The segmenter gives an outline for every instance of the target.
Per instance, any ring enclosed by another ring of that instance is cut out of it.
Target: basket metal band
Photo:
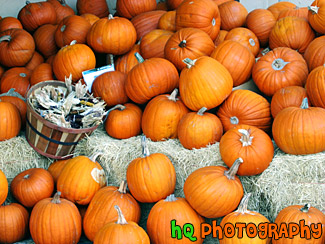
[[[26,117],[26,121],[29,126],[35,133],[49,141],[54,143],[66,146],[71,146],[76,145],[78,144],[78,140],[77,142],[63,142],[55,140],[46,136],[41,133],[36,129],[34,128],[27,118]]]

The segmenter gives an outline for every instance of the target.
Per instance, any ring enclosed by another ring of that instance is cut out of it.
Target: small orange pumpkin
[[[139,0],[135,1],[131,0],[117,0],[116,3],[116,10],[119,16],[124,17],[129,19],[142,13],[151,11],[155,10],[157,6],[157,2],[154,0]]]
[[[172,10],[174,11],[169,11],[163,14],[160,18],[158,22],[158,26],[157,27],[158,29],[162,29],[174,32],[176,31],[175,21],[176,15],[176,10]]]
[[[40,26],[34,33],[33,36],[37,50],[46,58],[56,54],[58,50],[58,47],[56,46],[55,37],[54,35],[57,27],[57,25],[47,24]]]
[[[30,82],[29,81],[31,73],[31,71],[26,68],[22,67],[13,67],[15,68],[8,69],[3,75],[0,82],[0,89],[1,93],[5,93],[9,91],[13,87],[17,93],[18,92],[21,96],[25,97],[30,86]]]
[[[36,51],[35,51],[31,59],[25,66],[25,68],[30,69],[28,70],[32,71],[38,66],[44,62],[44,59],[42,55]]]
[[[123,55],[118,57],[115,62],[115,69],[118,71],[120,71],[127,74],[133,67],[139,63],[136,57],[135,58],[135,53],[138,52],[139,54],[140,50],[140,44],[138,43],[136,43],[132,48],[130,51]]]
[[[8,193],[8,182],[6,177],[2,170],[0,168],[0,205],[2,205],[5,201],[7,197]]]
[[[67,160],[58,160],[51,163],[47,170],[48,170],[51,175],[52,175],[55,185],[57,184],[58,177],[59,177],[64,167],[67,163],[69,159],[65,159]]]
[[[18,135],[20,131],[21,127],[21,118],[18,110],[16,106],[11,103],[8,102],[4,102],[0,101],[0,118],[1,116],[0,125],[0,141],[2,141],[10,139]]]
[[[229,31],[230,30],[234,28],[244,26],[246,22],[246,18],[248,14],[247,10],[243,4],[237,1],[229,1],[218,5],[221,21],[221,29]]]
[[[307,79],[306,86],[307,93],[312,105],[316,107],[320,107],[325,108],[325,102],[324,98],[325,92],[325,64],[317,67],[310,72]]]
[[[313,29],[317,32],[321,34],[325,34],[324,14],[325,12],[325,5],[324,1],[322,1],[314,0],[311,5],[312,6],[308,6],[308,21]]]
[[[85,14],[86,13],[90,13],[95,15],[101,18],[107,17],[109,14],[109,10],[107,2],[104,0],[91,0],[93,1],[85,0],[77,0],[77,2],[76,7],[79,15]]]
[[[32,86],[38,83],[51,80],[54,80],[53,71],[52,72],[52,67],[50,64],[46,63],[42,63],[34,69],[31,73],[30,81],[30,85]]]
[[[14,28],[18,28],[22,29],[23,28],[21,23],[18,19],[14,17],[9,16],[1,19],[0,20],[0,32],[1,32],[8,29]]]
[[[57,18],[57,23],[58,23],[64,18],[68,16],[73,15],[75,14],[73,9],[67,4],[65,0],[47,0],[47,2],[51,3],[53,6],[55,10]]]
[[[323,65],[325,62],[325,36],[322,36],[315,38],[308,46],[304,54],[304,57],[308,65],[309,71],[310,72],[317,67]]]

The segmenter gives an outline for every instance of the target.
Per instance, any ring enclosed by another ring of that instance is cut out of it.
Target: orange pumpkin
[[[6,177],[2,170],[0,168],[0,205],[2,205],[5,201],[7,197],[8,193],[8,182]]]
[[[18,28],[22,29],[23,28],[21,23],[18,19],[14,17],[9,16],[1,19],[0,20],[0,32],[1,32],[8,29],[14,28]]]
[[[0,64],[0,79],[1,79],[5,71],[5,70]]]
[[[1,118],[0,123],[0,141],[2,141],[10,139],[17,136],[19,134],[21,127],[21,118],[18,110],[16,106],[8,102],[4,102],[0,101],[0,114]]]
[[[213,0],[218,6],[226,2],[233,1],[235,0]]]
[[[173,10],[177,9],[177,7],[185,0],[166,0],[166,1],[168,8],[168,9]]]
[[[324,98],[325,92],[325,63],[323,66],[319,66],[311,71],[308,76],[306,84],[306,87],[307,93],[312,105],[316,107],[320,107],[325,108],[325,102]]]
[[[57,18],[57,20],[56,22],[58,23],[64,18],[68,16],[73,15],[75,14],[73,9],[67,4],[65,0],[47,0],[47,2],[51,3],[53,6],[55,10]]]
[[[31,86],[32,86],[38,83],[50,80],[54,80],[53,74],[52,67],[50,64],[46,63],[42,63],[33,70],[31,74],[30,81]]]
[[[44,62],[44,59],[42,55],[36,51],[35,51],[31,59],[25,66],[25,68],[30,69],[28,70],[32,71],[38,66]]]
[[[229,1],[222,4],[218,5],[221,21],[221,29],[229,31],[230,30],[234,28],[244,26],[246,22],[246,18],[248,14],[247,10],[243,4],[237,1]]]
[[[86,14],[79,15],[84,18],[92,25],[98,20],[100,19],[99,17],[93,14],[89,13],[84,13]]]
[[[220,30],[220,31],[217,37],[214,42],[215,46],[216,47],[223,42],[225,38],[228,33],[228,31],[224,30]]]
[[[316,0],[312,2],[311,6],[308,6],[308,21],[313,29],[317,32],[321,34],[325,34],[324,14],[325,12],[325,5],[324,1],[323,1]]]
[[[25,97],[30,85],[29,78],[30,80],[31,71],[26,68],[22,67],[15,67],[6,71],[3,75],[0,82],[0,89],[1,93],[5,93],[9,91],[13,87],[17,93],[18,92],[21,96]]]
[[[146,140],[144,135],[141,140],[143,156],[135,159],[131,161],[127,168],[126,176],[129,189],[134,198],[140,202],[145,203],[153,203],[165,198],[169,195],[173,193],[175,189],[176,179],[176,174],[175,169],[172,163],[169,158],[165,155],[161,153],[156,153],[150,154]]]
[[[315,38],[308,46],[304,54],[304,57],[308,65],[309,71],[310,72],[317,67],[323,65],[325,62],[325,36],[322,36]]]
[[[89,240],[93,241],[96,235],[100,229],[108,223],[118,220],[118,215],[115,209],[114,210],[114,205],[118,205],[123,212],[126,220],[138,223],[140,219],[140,213],[141,211],[139,203],[135,200],[131,194],[126,192],[126,181],[122,181],[119,188],[115,186],[108,186],[101,189],[95,194],[93,198],[88,207],[83,220],[83,227],[85,234]]]
[[[278,20],[285,17],[290,16],[294,16],[298,17],[303,18],[307,21],[308,21],[308,8],[306,7],[297,7],[295,8],[287,8],[283,10],[280,12],[277,20]]]
[[[229,169],[223,166],[208,166],[195,170],[189,175],[185,181],[183,191],[184,189],[185,198],[196,212],[202,216],[209,218],[215,218],[224,216],[235,210],[238,206],[243,195],[243,187],[241,181],[236,175],[239,166],[242,161],[241,159],[237,159],[233,166]]]
[[[91,0],[93,1],[85,0],[77,0],[77,2],[76,7],[79,14],[80,15],[87,13],[90,13],[95,15],[101,18],[107,17],[109,14],[109,9],[106,0]]]
[[[275,19],[277,20],[280,13],[282,11],[285,9],[289,8],[293,9],[297,7],[294,3],[287,1],[280,1],[282,2],[277,2],[269,6],[267,9],[268,10],[273,14]]]
[[[139,0],[135,1],[129,0],[117,0],[116,3],[116,9],[119,16],[124,17],[129,19],[142,13],[155,10],[157,6],[157,2],[154,0]]]
[[[140,50],[140,43],[139,45],[138,43],[134,45],[130,51],[123,55],[118,57],[115,62],[115,70],[122,72],[127,74],[135,65],[139,63],[136,57],[135,58],[135,53],[138,52],[139,54]]]
[[[49,24],[45,24],[40,27],[35,31],[33,35],[35,42],[36,47],[39,52],[46,58],[56,54],[58,50],[58,47],[56,46],[55,37],[54,35],[57,27],[56,25]]]
[[[169,11],[163,14],[159,19],[157,28],[160,29],[162,29],[174,32],[176,31],[175,21],[176,15],[176,10],[172,10],[174,11]]]
[[[47,170],[48,170],[51,175],[52,175],[55,185],[57,184],[57,181],[64,167],[67,163],[69,159],[65,159],[67,160],[58,160],[51,163]]]

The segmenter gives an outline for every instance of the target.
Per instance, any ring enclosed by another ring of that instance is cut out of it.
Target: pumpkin
[[[144,135],[141,140],[143,156],[136,158],[130,162],[127,168],[126,176],[129,189],[133,197],[140,202],[145,203],[153,203],[165,198],[169,195],[173,193],[175,189],[176,179],[176,174],[175,169],[172,163],[169,158],[165,155],[161,153],[156,153],[150,154],[147,143],[146,137]]]
[[[154,0],[139,0],[135,1],[131,0],[117,0],[116,3],[116,10],[118,15],[122,17],[124,17],[130,19],[142,13],[155,10],[157,6],[157,2]]]
[[[228,1],[218,6],[220,14],[221,22],[221,24],[220,28],[228,31],[234,28],[244,26],[246,22],[246,18],[248,14],[248,12],[244,5],[242,3],[235,1]]]
[[[188,108],[184,104],[177,96],[178,91],[177,87],[170,95],[166,94],[160,95],[153,98],[146,106],[143,113],[142,120],[142,130],[145,136],[153,141],[160,141],[165,140],[171,138],[177,138],[177,127],[182,117],[189,112]]]
[[[194,148],[198,149],[214,143],[219,142],[221,137],[223,133],[223,128],[220,119],[215,115],[211,113],[205,113],[206,109],[207,108],[203,107],[197,112],[192,112],[188,113],[182,117],[178,125],[177,131],[179,140],[182,145],[186,148],[190,150]]]
[[[48,57],[45,62],[51,65],[53,65],[53,62],[56,55],[52,55]]]
[[[6,177],[2,170],[0,168],[0,205],[2,205],[5,201],[7,197],[8,193],[8,182]]]
[[[203,223],[204,219],[197,213],[195,211],[184,198],[176,197],[172,194],[165,199],[161,200],[154,205],[151,209],[147,221],[147,232],[150,238],[152,244],[166,243],[170,244],[183,243],[181,244],[200,243],[204,243],[200,233],[201,224]],[[173,220],[175,225],[183,226],[190,222],[194,229],[193,237],[195,236],[197,240],[194,241],[184,238],[181,240],[174,238],[172,238],[171,233],[172,233],[170,225],[171,227]]]
[[[276,22],[276,20],[273,15],[272,12],[266,9],[254,9],[247,15],[246,22],[247,28],[254,32],[260,43],[260,46],[265,47],[268,45],[269,37],[269,35]]]
[[[76,44],[73,42],[69,45],[61,48],[58,52],[54,58],[53,63],[53,71],[57,79],[63,81],[65,80],[65,77],[69,77],[72,73],[72,81],[76,81],[82,78],[82,71],[89,70],[95,68],[96,64],[96,60],[95,55],[91,48],[84,44]]]
[[[245,46],[249,48],[252,52],[254,56],[254,57],[258,54],[260,46],[259,41],[257,37],[254,33],[254,32],[247,28],[241,27],[237,27],[232,29],[227,33],[227,34],[224,40],[231,40],[236,41]]]
[[[162,10],[152,10],[154,11],[150,11],[139,14],[132,18],[131,21],[134,26],[136,30],[137,35],[137,39],[136,40],[138,41],[146,34],[153,30],[158,28],[158,22],[162,15],[166,13],[166,11]]]
[[[35,43],[32,36],[24,29],[20,29],[14,28],[15,29],[10,29],[0,32],[0,63],[5,66],[10,67],[21,66],[25,66],[32,57],[34,53],[35,49]]]
[[[21,23],[18,19],[14,17],[9,16],[1,19],[0,20],[0,32],[1,32],[8,29],[14,28],[18,28],[22,29],[23,28]]]
[[[3,75],[0,82],[0,93],[4,93],[8,92],[11,88],[14,88],[16,92],[18,92],[21,96],[25,97],[30,85],[29,81],[31,73],[31,71],[26,68],[22,67],[13,67],[15,68],[8,69]]]
[[[202,30],[206,32],[210,36],[212,40],[215,40],[220,30],[221,19],[218,7],[219,6],[210,0],[198,0],[194,1],[190,0],[184,0],[181,5],[180,4],[176,10],[176,15],[175,20],[176,30],[180,30],[182,28],[197,28]]]
[[[252,91],[248,90],[234,90],[221,106],[218,108],[217,115],[220,119],[223,125],[224,132],[240,124],[244,124],[248,125],[255,126],[265,131],[269,131],[271,127],[271,118],[270,103],[262,96]]]
[[[275,49],[277,47],[288,47],[298,51],[300,53],[304,53],[307,47],[310,43],[315,37],[315,33],[314,32],[308,23],[308,22],[301,18],[293,16],[287,16],[277,21],[272,30],[269,36],[269,45],[271,49]]]
[[[75,203],[82,205],[87,205],[91,200],[97,191],[101,188],[106,184],[105,173],[103,169],[96,159],[99,155],[95,154],[90,157],[82,156],[78,156],[71,159],[67,162],[57,180],[57,190],[61,192],[63,198],[65,198]]]
[[[308,8],[306,7],[297,7],[295,8],[287,8],[283,10],[280,12],[277,20],[278,20],[285,17],[290,16],[294,16],[298,17],[303,18],[307,21],[308,21]]]
[[[176,66],[178,70],[182,70],[187,64],[182,61],[186,58],[194,59],[198,58],[202,56],[209,56],[214,49],[214,44],[212,40],[208,34],[201,30],[196,28],[182,28],[172,35],[166,43],[164,51],[166,59],[170,61]]]
[[[75,15],[71,15],[66,17],[59,22],[55,32],[54,35],[57,46],[61,48],[62,47],[70,44],[72,40],[76,40],[78,44],[85,44],[87,39],[87,34],[91,27],[91,24],[84,18],[80,16]]]
[[[185,0],[166,0],[166,1],[168,8],[168,9],[173,10],[177,9],[177,7]]]
[[[310,72],[317,67],[323,65],[325,62],[325,36],[322,36],[315,38],[308,46],[304,54],[304,57],[308,65],[309,70]]]
[[[285,9],[289,8],[293,9],[297,7],[294,3],[287,1],[280,1],[282,2],[277,2],[269,6],[267,9],[268,10],[273,14],[275,19],[277,20],[280,13],[282,11]]]
[[[21,127],[21,118],[18,110],[16,106],[11,103],[7,102],[0,101],[0,114],[1,118],[0,123],[0,141],[4,141],[12,138],[17,136],[19,134]]]
[[[233,0],[213,0],[218,6],[226,2],[235,1]]]
[[[28,211],[21,205],[17,203],[12,203],[8,204],[6,203],[0,207],[0,243],[15,243],[21,241],[26,237],[28,233],[29,215]]]
[[[56,24],[57,20],[57,15],[54,7],[51,3],[44,1],[46,2],[36,2],[32,3],[28,1],[26,1],[26,5],[22,8],[20,10],[18,14],[18,18],[22,24],[25,30],[32,32],[36,30],[39,27],[45,24]]]
[[[230,94],[233,86],[233,80],[228,70],[218,61],[210,57],[204,56],[194,60],[185,59],[187,66],[181,72],[179,82],[179,87],[181,99],[188,108],[194,111],[198,111],[200,108],[205,107],[209,110],[220,105]]]
[[[40,168],[32,168],[22,172],[15,176],[11,184],[10,188],[13,195],[20,203],[26,207],[30,208],[34,206],[38,202],[43,199],[50,197],[52,195],[54,188],[54,181],[51,175],[47,170]]]
[[[127,222],[120,208],[116,204],[114,207],[118,213],[118,218],[117,222],[111,222],[105,225],[98,231],[96,235],[93,243],[96,244],[108,243],[113,244],[122,244],[126,243],[139,244],[150,244],[150,240],[145,230],[141,228],[138,224],[132,221]]]
[[[123,55],[118,57],[115,62],[115,70],[118,71],[122,72],[127,74],[138,62],[135,56],[135,53],[138,52],[139,54],[140,50],[140,44],[138,43],[134,45],[130,51]]]
[[[161,58],[152,58],[145,60],[137,53],[136,54],[139,64],[133,67],[131,71],[129,71],[125,85],[126,94],[130,99],[136,103],[140,104],[144,104],[152,98],[158,95],[170,92],[178,86],[179,75],[175,66],[169,61],[165,59]]]
[[[210,56],[218,61],[227,68],[232,77],[233,81],[233,86],[235,87],[240,85],[248,81],[251,76],[253,66],[255,63],[255,58],[251,51],[246,47],[242,45],[238,42],[230,40],[226,40],[217,46],[211,54]]]
[[[167,3],[163,0],[162,1],[158,1],[157,3],[156,10],[166,10],[167,11],[168,10]]]
[[[123,105],[117,105],[113,108],[110,111],[105,122],[105,129],[108,135],[114,138],[121,139],[126,139],[140,134],[141,130],[142,110],[136,105],[131,103],[127,103]]]
[[[0,64],[0,79],[1,79],[5,71],[5,70]]]
[[[239,230],[232,238],[228,238],[226,234],[224,238],[220,239],[220,244],[228,244],[232,243],[241,244],[251,243],[258,244],[269,244],[272,240],[267,236],[268,232],[265,231],[264,238],[260,238],[259,235],[254,236],[250,232],[249,225],[254,225],[254,227],[260,226],[260,224],[267,224],[271,222],[263,215],[255,211],[251,211],[247,209],[249,197],[250,197],[251,193],[249,193],[243,197],[237,210],[225,216],[221,221],[220,226],[224,229],[226,224],[231,224],[234,226],[240,223],[246,225],[246,231],[244,231],[242,237],[239,236]]]
[[[67,160],[58,160],[51,163],[47,170],[52,175],[55,185],[57,184],[57,181],[64,167],[67,163],[69,159],[65,159]]]
[[[84,13],[86,14],[79,15],[84,18],[92,25],[98,20],[100,19],[99,17],[93,14],[89,13]]]
[[[126,94],[125,89],[125,83],[127,76],[126,74],[119,71],[113,71],[109,72],[106,72],[96,77],[92,85],[92,91],[95,97],[100,97],[104,100],[108,107],[109,106],[113,106],[119,104],[128,102],[129,99]]]
[[[109,9],[106,0],[91,0],[93,1],[85,0],[77,0],[76,7],[79,15],[81,15],[86,13],[90,13],[95,15],[101,18],[107,17],[109,14]]]
[[[32,86],[38,83],[50,80],[54,80],[53,74],[52,67],[50,64],[46,63],[42,63],[33,70],[31,74],[30,81],[31,86]]]
[[[176,31],[175,21],[176,15],[176,10],[172,10],[174,11],[169,11],[163,14],[159,19],[157,28],[160,29],[162,29],[174,32]]]
[[[96,52],[113,54],[118,55],[124,54],[132,48],[136,41],[136,31],[133,25],[128,19],[120,17],[114,17],[111,15],[108,16],[110,17],[101,19],[95,22],[91,27],[87,35],[87,41],[88,45],[92,47]]]
[[[58,47],[56,46],[55,37],[54,35],[57,27],[56,25],[49,24],[45,24],[40,27],[34,32],[33,37],[35,41],[36,49],[46,58],[56,54],[58,50]]]
[[[75,14],[73,9],[67,4],[65,0],[47,0],[47,2],[51,3],[53,6],[55,10],[57,17],[57,23],[58,23],[64,18],[68,16],[73,15]]]
[[[275,118],[278,113],[285,108],[290,107],[300,107],[302,101],[306,96],[307,98],[307,93],[306,89],[300,86],[287,86],[276,91],[272,97],[271,104],[271,113],[273,118]]]
[[[307,93],[312,105],[316,107],[320,107],[325,108],[325,101],[324,97],[325,93],[325,63],[323,66],[319,66],[311,71],[308,76],[306,84],[306,87]]]
[[[217,37],[214,42],[215,47],[216,47],[221,43],[224,41],[225,37],[228,33],[228,31],[224,30],[220,30],[220,31]]]
[[[237,126],[229,130],[222,136],[219,144],[220,154],[223,161],[228,167],[232,166],[234,161],[239,157],[243,159],[243,163],[239,167],[237,174],[241,176],[247,176],[256,175],[262,173],[269,165],[273,158],[274,153],[274,149],[272,141],[270,137],[262,130],[254,126],[244,125],[237,125]]]
[[[32,239],[37,244],[43,243],[54,244],[60,243],[61,244],[66,244],[77,243],[80,239],[82,228],[81,217],[78,208],[70,201],[60,197],[60,193],[59,192],[55,194],[53,198],[47,198],[40,201],[35,205],[31,213],[30,218],[30,222],[29,226]]]
[[[274,223],[278,225],[282,224],[291,225],[291,227],[298,228],[304,226],[309,230],[306,232],[301,232],[298,234],[294,234],[292,230],[291,234],[289,231],[289,238],[279,235],[274,235],[272,239],[272,243],[277,244],[292,244],[301,243],[320,244],[324,243],[325,239],[324,234],[325,229],[324,225],[325,219],[325,214],[318,209],[313,207],[309,204],[303,205],[291,205],[282,209],[278,214],[276,218]],[[318,228],[318,234],[314,233],[310,235],[310,238],[308,238],[310,232],[309,228],[314,229]],[[309,227],[314,224],[314,228]],[[315,237],[316,234],[319,237]],[[321,233],[323,233],[321,237]]]
[[[115,209],[114,210],[114,205],[118,205],[123,212],[126,220],[138,223],[140,219],[140,213],[141,211],[139,203],[135,200],[131,194],[126,192],[126,181],[122,181],[119,187],[113,186],[108,186],[101,189],[95,194],[93,198],[88,207],[83,220],[83,227],[85,234],[89,240],[93,241],[96,235],[100,229],[108,223],[118,220],[118,215]]]
[[[165,57],[164,52],[164,50],[166,43],[173,34],[173,32],[165,30],[157,29],[151,31],[143,36],[140,43],[140,52],[143,58],[146,59],[154,57],[164,58]]]
[[[312,2],[311,6],[308,6],[308,21],[312,28],[317,32],[321,34],[325,34],[324,14],[325,12],[325,5],[324,1],[323,1],[316,0]]]
[[[30,69],[28,70],[32,71],[38,66],[44,62],[44,59],[42,55],[36,51],[35,51],[31,59],[25,66],[25,68]]]
[[[304,98],[300,107],[289,107],[284,109],[278,113],[273,122],[272,130],[274,141],[281,150],[289,154],[299,155],[312,154],[324,151],[325,149],[325,132],[323,129],[323,123],[319,122],[325,120],[325,109],[318,107],[308,107],[308,98]]]
[[[243,187],[241,181],[236,175],[239,166],[242,161],[239,157],[230,169],[223,166],[208,166],[197,169],[190,174],[185,181],[183,189],[184,190],[185,198],[195,211],[202,216],[209,218],[216,218],[224,216],[235,210],[239,204],[243,194]]]
[[[307,64],[302,55],[288,47],[280,47],[274,49],[263,56],[254,64],[252,72],[252,77],[259,90],[263,92],[266,96],[271,96],[278,90],[284,87],[289,86],[304,86],[308,75],[308,68]]]

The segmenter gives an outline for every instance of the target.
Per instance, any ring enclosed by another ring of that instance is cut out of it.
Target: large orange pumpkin
[[[34,69],[31,73],[30,81],[30,85],[32,86],[38,83],[51,80],[54,80],[54,77],[51,64],[46,63],[42,63]]]
[[[3,75],[0,82],[0,89],[1,93],[5,93],[9,91],[10,89],[14,88],[16,92],[18,92],[21,96],[25,97],[30,86],[30,79],[31,71],[26,68],[22,67],[13,67],[15,68],[8,69]]]
[[[304,54],[304,57],[308,65],[309,71],[310,72],[315,68],[324,64],[325,62],[325,36],[322,36],[315,38],[308,46]]]
[[[85,0],[77,0],[76,7],[79,14],[80,15],[87,13],[90,13],[95,15],[101,18],[107,17],[109,14],[109,9],[106,0],[91,0],[93,1]]]
[[[325,13],[325,2],[320,0],[316,0],[312,2],[311,6],[308,6],[308,21],[313,29],[317,32],[321,34],[325,34],[325,25],[324,21],[325,21],[324,17]]]
[[[56,54],[58,50],[58,47],[56,46],[55,37],[54,35],[57,27],[56,25],[49,24],[45,24],[40,27],[34,32],[33,37],[35,41],[36,49],[46,58]]]
[[[282,11],[288,8],[289,8],[293,9],[297,7],[294,3],[287,1],[280,1],[282,2],[277,2],[269,6],[267,9],[268,10],[273,14],[275,19],[277,20],[280,13]]]
[[[73,15],[75,14],[73,9],[67,4],[65,0],[47,0],[47,2],[51,3],[53,6],[55,10],[57,17],[57,23],[58,23],[64,18],[68,16]]]
[[[244,26],[246,22],[246,18],[248,14],[247,10],[243,4],[237,1],[229,1],[218,5],[221,21],[221,29],[229,31],[230,30],[234,28]]]
[[[9,16],[1,19],[0,20],[0,32],[1,32],[8,29],[15,28],[21,28],[21,29],[23,28],[21,23],[18,19],[14,17]]]
[[[294,8],[287,8],[283,10],[279,13],[278,20],[285,17],[290,16],[294,16],[298,17],[303,18],[307,21],[308,21],[308,8],[306,7],[298,7]]]
[[[152,11],[156,9],[157,4],[155,0],[136,0],[138,1],[130,0],[117,0],[116,3],[116,10],[118,15],[122,17],[124,17],[130,19],[133,17],[145,12]]]
[[[306,84],[306,88],[308,96],[312,105],[319,107],[325,108],[325,98],[324,100],[325,92],[325,64],[321,66],[319,66],[311,71],[308,76]]]
[[[0,100],[0,141],[2,141],[10,139],[18,135],[20,131],[21,127],[21,118],[18,110],[16,106],[8,102],[1,102]]]
[[[7,197],[8,193],[8,182],[6,177],[2,170],[0,168],[0,205],[2,205],[5,201]]]

